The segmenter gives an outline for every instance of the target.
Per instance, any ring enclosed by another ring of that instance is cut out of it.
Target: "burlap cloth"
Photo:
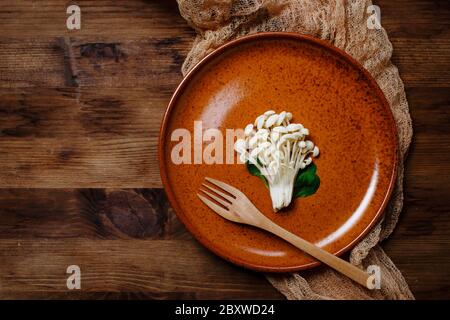
[[[271,284],[289,299],[414,299],[412,294],[403,276],[378,244],[392,233],[402,208],[403,200],[403,187],[404,161],[412,136],[412,126],[403,84],[397,69],[391,62],[392,46],[384,29],[368,28],[367,21],[371,13],[367,9],[372,3],[366,0],[300,0],[294,1],[276,0],[177,0],[181,14],[197,32],[196,38],[182,68],[183,75],[208,53],[227,41],[244,35],[265,31],[289,31],[311,35],[326,40],[345,51],[358,60],[372,75],[377,81],[389,102],[397,124],[399,144],[399,154],[398,175],[394,192],[382,219],[361,242],[354,247],[350,254],[351,263],[363,267],[370,265],[378,265],[381,269],[381,289],[370,291],[365,289],[326,266],[303,272],[292,274],[271,274],[265,275]]]

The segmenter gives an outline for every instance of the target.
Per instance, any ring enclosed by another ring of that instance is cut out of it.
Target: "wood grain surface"
[[[158,171],[156,149],[160,122],[171,94],[181,79],[180,67],[196,34],[180,16],[174,1],[77,1],[82,9],[82,29],[68,32],[65,25],[67,1],[57,0],[41,2],[3,0],[0,9],[0,298],[144,298],[194,298],[233,299],[246,298],[283,298],[260,274],[236,267],[211,254],[197,243],[176,218],[165,197]],[[403,273],[416,297],[421,299],[450,298],[450,6],[448,1],[406,0],[395,1],[379,0],[382,24],[386,29],[394,48],[393,59],[404,81],[414,126],[414,138],[406,168],[405,206],[396,231],[382,246]],[[73,263],[82,268],[82,290],[70,291],[66,287],[66,268]]]

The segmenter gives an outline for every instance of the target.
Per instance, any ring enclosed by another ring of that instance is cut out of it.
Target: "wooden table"
[[[163,1],[77,1],[82,11],[82,30],[67,31],[65,23],[67,1],[52,0],[40,2],[3,0],[0,10],[0,298],[283,298],[261,275],[233,266],[210,253],[196,242],[179,222],[167,202],[161,184],[157,165],[156,150],[159,125],[168,100],[181,78],[180,67],[193,40],[194,33],[180,16],[174,3]],[[404,81],[414,124],[415,135],[407,165],[405,207],[396,231],[383,245],[406,278],[417,298],[450,298],[450,6],[447,1],[408,0],[398,1],[375,1],[381,7],[382,23],[387,30],[394,47],[394,60]],[[82,289],[70,291],[66,288],[66,267],[79,264],[82,274]]]

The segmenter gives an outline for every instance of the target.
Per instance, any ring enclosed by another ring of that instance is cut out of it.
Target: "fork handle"
[[[344,260],[330,253],[307,241],[290,232],[268,219],[259,226],[267,231],[272,233],[283,239],[313,257],[365,287],[369,289],[375,289],[375,275],[370,275],[364,271]]]

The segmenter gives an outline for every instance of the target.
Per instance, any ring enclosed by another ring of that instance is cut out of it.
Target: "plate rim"
[[[158,142],[158,157],[160,174],[164,190],[175,213],[180,220],[191,234],[204,246],[218,256],[236,265],[260,272],[273,272],[277,273],[286,272],[291,272],[309,269],[316,267],[322,264],[318,261],[292,266],[270,266],[253,263],[244,260],[237,257],[230,256],[222,251],[209,239],[196,232],[194,227],[185,216],[181,213],[182,211],[175,198],[173,190],[171,189],[166,169],[165,156],[165,139],[169,119],[174,106],[180,95],[190,81],[200,70],[204,66],[213,59],[230,48],[235,47],[247,42],[256,41],[260,39],[267,39],[272,38],[277,39],[284,38],[311,43],[319,46],[343,58],[355,68],[364,74],[389,115],[390,128],[395,139],[394,144],[394,153],[393,166],[390,179],[389,184],[380,207],[371,221],[361,233],[345,246],[336,252],[329,252],[336,256],[340,256],[354,247],[359,241],[363,239],[376,224],[382,215],[392,194],[396,180],[397,171],[399,156],[398,133],[396,124],[393,113],[387,100],[384,94],[374,78],[357,60],[341,49],[324,40],[309,35],[291,32],[261,32],[242,37],[226,42],[208,54],[195,64],[187,74],[183,78],[175,90],[169,102],[163,117],[160,128]]]

